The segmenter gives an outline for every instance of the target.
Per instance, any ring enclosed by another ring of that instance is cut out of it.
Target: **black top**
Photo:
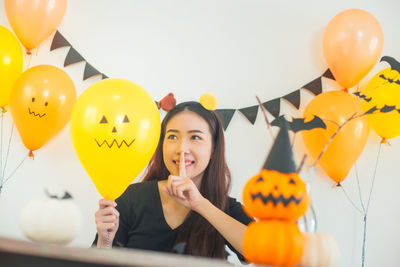
[[[169,226],[165,220],[160,197],[157,180],[131,184],[123,194],[116,200],[117,205],[116,209],[120,212],[119,227],[113,241],[113,247],[124,247],[165,252],[173,252],[176,239],[179,232],[180,226],[174,229]],[[229,208],[225,212],[232,217],[246,225],[247,225],[253,220],[247,216],[242,207],[241,203],[236,201],[236,199],[229,197]],[[238,252],[227,242],[226,243],[230,249],[235,252],[240,260],[244,261],[243,256]],[[97,234],[93,244],[97,244]]]

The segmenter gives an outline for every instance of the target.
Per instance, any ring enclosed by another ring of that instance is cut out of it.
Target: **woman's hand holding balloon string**
[[[96,225],[98,236],[97,247],[108,248],[112,247],[113,240],[118,229],[119,225],[119,212],[115,208],[117,204],[113,201],[105,199],[101,199],[99,202],[99,210],[95,213],[95,217]]]

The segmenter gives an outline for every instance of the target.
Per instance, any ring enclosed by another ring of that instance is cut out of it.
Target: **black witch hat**
[[[273,170],[277,171],[281,173],[296,173],[296,166],[293,158],[293,154],[291,144],[289,137],[288,128],[287,123],[283,123],[268,156],[263,168],[269,170]]]

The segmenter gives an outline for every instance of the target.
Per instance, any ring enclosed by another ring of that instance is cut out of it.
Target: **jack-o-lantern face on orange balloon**
[[[247,183],[243,191],[243,198],[245,209],[248,214],[259,219],[278,219],[295,220],[302,216],[306,211],[309,205],[310,201],[309,195],[307,193],[305,184],[301,179],[297,173],[282,173],[272,170],[262,169],[259,173],[251,178]]]
[[[42,147],[45,143],[62,130],[69,120],[73,106],[76,100],[76,93],[74,84],[71,78],[62,70],[56,67],[48,65],[38,65],[27,70],[19,77],[14,85],[10,103],[11,112],[15,123],[24,144],[29,150],[34,151]]]

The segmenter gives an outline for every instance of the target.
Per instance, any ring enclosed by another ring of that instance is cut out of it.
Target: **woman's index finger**
[[[184,152],[181,152],[180,158],[179,171],[179,176],[182,177],[186,177],[185,159]]]

